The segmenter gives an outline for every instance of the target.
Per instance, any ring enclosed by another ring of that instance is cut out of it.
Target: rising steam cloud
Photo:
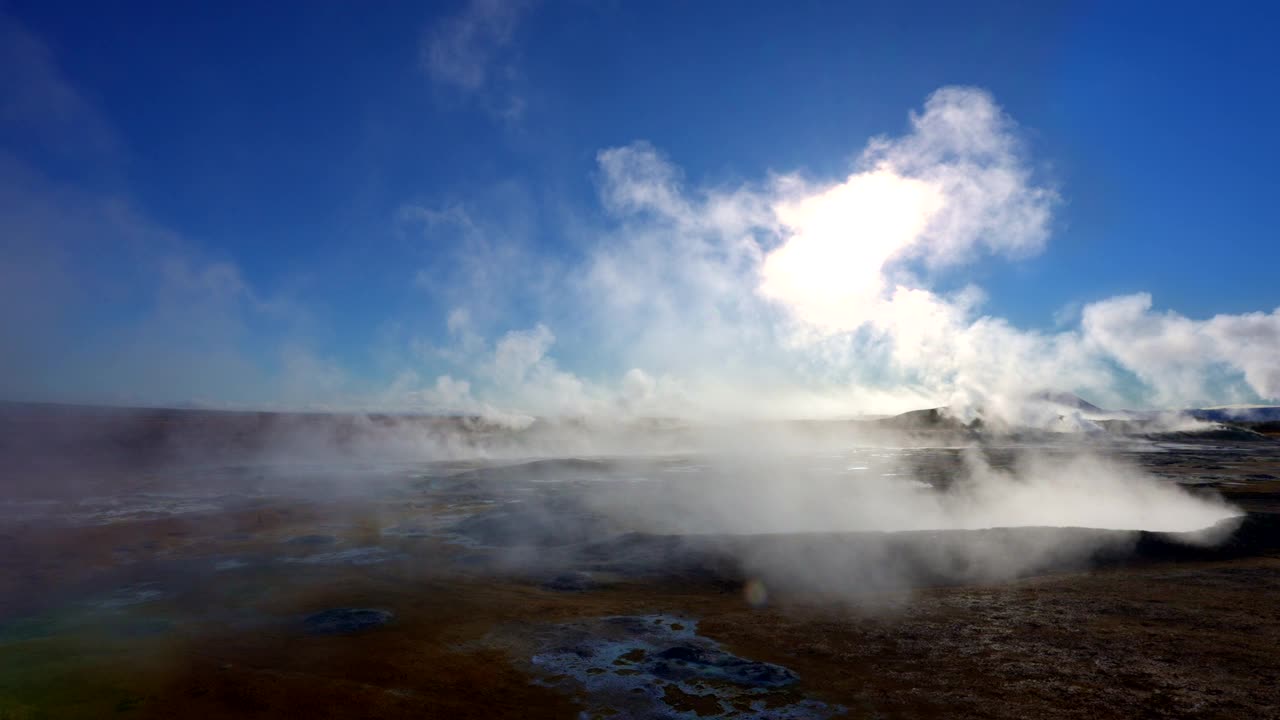
[[[972,284],[950,293],[937,291],[935,279],[989,256],[1015,260],[1043,250],[1058,194],[1035,178],[1013,120],[981,89],[949,86],[932,93],[903,136],[872,138],[845,179],[827,183],[788,173],[738,187],[688,187],[679,168],[646,142],[600,151],[600,197],[610,219],[564,294],[587,313],[585,332],[593,353],[622,363],[621,377],[588,379],[561,368],[553,359],[554,326],[511,331],[488,348],[450,327],[473,351],[467,362],[483,369],[453,401],[454,409],[507,407],[544,415],[629,411],[668,415],[711,413],[801,416],[900,411],[932,404],[985,408],[985,413],[1019,423],[1026,394],[1042,388],[1073,389],[1106,402],[1172,405],[1280,397],[1280,375],[1271,359],[1280,353],[1280,311],[1197,320],[1154,309],[1146,294],[1104,299],[1084,306],[1078,327],[1052,332],[1024,330],[982,312],[983,291]]]

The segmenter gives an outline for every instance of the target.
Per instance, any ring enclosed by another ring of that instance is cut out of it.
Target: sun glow
[[[767,255],[761,269],[760,293],[789,307],[801,320],[831,331],[850,331],[868,321],[885,292],[885,266],[919,240],[934,215],[944,206],[944,196],[935,185],[921,180],[904,177],[887,168],[852,175],[845,182],[820,193],[774,208],[779,221],[793,233],[785,242]]]

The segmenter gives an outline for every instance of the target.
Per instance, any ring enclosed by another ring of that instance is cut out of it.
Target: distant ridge
[[[1201,420],[1226,423],[1280,423],[1280,406],[1229,406],[1210,408],[1192,409],[1185,412],[1195,418]]]
[[[1042,390],[1027,397],[1032,403],[1040,402],[1060,410],[1059,421],[1064,421],[1071,410],[1077,412],[1084,421],[1040,426],[1007,426],[988,418],[984,421],[982,408],[976,410],[977,419],[965,423],[951,408],[943,407],[911,411],[870,422],[889,430],[925,436],[952,435],[976,439],[983,436],[1033,437],[1047,433],[1053,436],[1078,432],[1096,432],[1121,437],[1141,437],[1157,440],[1208,440],[1254,442],[1280,438],[1280,406],[1251,405],[1164,411],[1108,411],[1072,393]]]
[[[1106,411],[1073,393],[1042,390],[1030,396],[1030,399],[1042,401],[1091,413],[1105,413]]]
[[[506,454],[534,456],[567,442],[579,453],[605,452],[600,448],[630,448],[636,440],[669,450],[685,448],[683,438],[726,431],[715,422],[625,416],[610,417],[524,418],[518,423],[502,417],[352,412],[283,412],[238,410],[137,408],[0,401],[0,463],[72,456],[131,466],[182,459],[214,461],[256,454],[267,456],[284,447],[309,455],[408,452],[420,447],[501,448]],[[1280,406],[1246,406],[1157,411],[1107,411],[1071,393],[1043,391],[1034,394],[1025,423],[984,414],[982,407],[963,412],[947,407],[925,408],[883,418],[743,421],[745,426],[798,432],[805,438],[857,439],[951,445],[988,440],[1055,440],[1077,435],[1164,440],[1272,441],[1280,439]]]

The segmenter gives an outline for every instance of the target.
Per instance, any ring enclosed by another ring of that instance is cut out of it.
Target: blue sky
[[[636,318],[659,315],[641,302],[601,319],[599,297],[579,286],[614,251],[652,233],[687,233],[689,225],[621,211],[604,199],[612,182],[599,153],[646,142],[692,198],[750,187],[762,204],[781,203],[770,178],[801,176],[812,193],[850,177],[871,137],[906,137],[930,94],[947,87],[979,88],[1012,122],[1021,184],[1053,194],[1042,228],[999,248],[969,237],[965,256],[934,264],[929,251],[912,251],[913,283],[962,310],[963,328],[989,317],[1051,346],[1063,332],[1110,375],[1060,373],[1059,362],[1027,361],[1036,384],[1066,384],[1129,405],[1253,401],[1275,397],[1266,362],[1198,351],[1173,363],[1167,354],[1231,336],[1246,354],[1275,340],[1269,314],[1280,305],[1278,211],[1274,13],[1263,3],[741,3],[469,2],[228,4],[211,8],[142,3],[7,2],[2,9],[7,73],[0,124],[6,262],[4,395],[32,399],[274,406],[370,405],[575,411],[669,394],[680,406],[718,404],[737,387],[766,385],[806,399],[859,386],[840,412],[992,392],[996,370],[912,365],[894,329],[886,351],[882,323],[813,330],[791,301],[753,292],[759,267],[735,270],[744,297],[696,295],[727,325],[726,302],[745,314],[730,339],[669,363],[652,342],[686,343],[672,326],[657,330]],[[1092,332],[1080,317],[1089,304],[1148,292],[1151,304],[1122,329]],[[656,258],[651,295],[680,297],[661,269],[692,262],[677,254]],[[771,232],[750,228],[765,254],[796,229]],[[1125,351],[1123,331],[1149,338],[1146,354]],[[504,347],[522,358],[506,381],[499,378]],[[710,388],[711,367],[727,353],[732,367]],[[982,289],[980,305],[956,299],[965,287]],[[576,394],[590,399],[561,406],[553,398]],[[706,335],[688,322],[689,346]],[[885,388],[909,390],[890,403]],[[810,413],[803,400],[781,403]]]

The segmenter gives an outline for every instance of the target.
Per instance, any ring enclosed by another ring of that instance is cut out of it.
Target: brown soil
[[[1219,555],[1154,552],[1089,572],[1060,571],[991,586],[951,585],[900,592],[857,607],[774,591],[764,608],[747,603],[740,580],[718,576],[623,577],[575,592],[551,590],[532,578],[497,574],[466,565],[470,550],[432,538],[385,538],[378,530],[440,510],[429,497],[403,493],[394,497],[299,499],[263,496],[238,501],[223,511],[105,522],[61,522],[71,504],[0,516],[0,720],[40,718],[424,718],[574,718],[583,709],[578,696],[545,686],[531,660],[538,628],[594,617],[662,613],[698,619],[698,631],[739,656],[784,666],[801,676],[794,693],[845,708],[852,718],[1260,718],[1280,715],[1280,550],[1268,539]],[[1138,459],[1171,479],[1196,479],[1264,519],[1252,527],[1272,528],[1268,513],[1280,510],[1280,453],[1275,447],[1205,448]],[[257,562],[267,555],[304,558],[319,551],[282,541],[312,534],[333,535],[339,549],[379,544],[392,559],[370,565]],[[347,635],[308,635],[301,618],[334,607],[374,607],[395,612],[390,625]],[[706,700],[672,687],[666,690],[671,706],[701,714],[714,710]],[[154,585],[155,598],[112,605],[102,599]],[[162,480],[118,475],[116,487],[164,489]],[[245,557],[248,566],[223,572],[214,562]],[[27,483],[22,498],[38,497],[38,483]],[[59,503],[71,503],[66,493],[50,491]]]

